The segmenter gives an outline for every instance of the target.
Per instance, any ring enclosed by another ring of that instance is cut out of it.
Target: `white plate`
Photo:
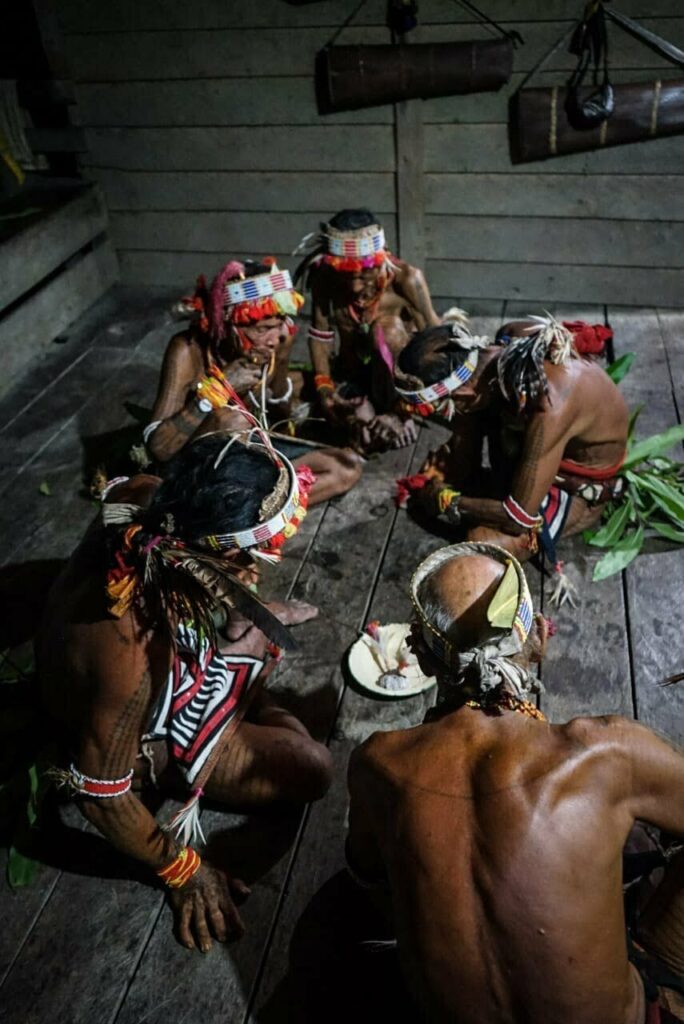
[[[404,690],[388,690],[376,683],[384,671],[377,658],[371,638],[365,633],[350,647],[348,655],[348,667],[358,685],[370,693],[389,699],[401,699],[422,693],[435,685],[436,679],[424,675],[417,663],[411,664],[402,669],[402,673],[410,683]],[[392,623],[379,627],[379,632],[387,647],[388,657],[394,665],[399,663],[399,653],[410,630],[410,625],[406,623]]]

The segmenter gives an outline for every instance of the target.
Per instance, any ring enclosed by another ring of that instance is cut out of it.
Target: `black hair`
[[[373,225],[378,223],[377,219],[373,213],[366,208],[360,208],[358,209],[345,209],[337,213],[330,221],[330,226],[340,231],[347,231],[356,230]]]
[[[414,334],[399,356],[398,364],[401,371],[422,381],[425,386],[433,384],[447,377],[468,358],[469,351],[459,346],[458,340],[454,338],[450,325],[441,325],[434,327],[430,327]],[[436,351],[434,347],[434,342],[441,342],[444,347]]]
[[[214,469],[214,462],[229,440],[228,434],[220,433],[207,436],[187,445],[167,464],[163,481],[154,496],[143,523],[146,532],[159,532],[170,514],[174,519],[173,535],[191,544],[210,534],[230,533],[252,527],[258,522],[260,504],[276,485],[279,471],[265,453],[235,441]]]
[[[273,268],[271,263],[264,262],[254,259],[246,259],[243,264],[245,269],[245,277],[248,278],[263,274],[270,273]]]

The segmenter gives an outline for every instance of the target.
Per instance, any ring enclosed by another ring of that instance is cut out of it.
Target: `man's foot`
[[[296,600],[281,602],[270,602],[266,605],[273,615],[275,615],[283,625],[298,625],[317,617],[319,611],[317,607],[302,601]]]

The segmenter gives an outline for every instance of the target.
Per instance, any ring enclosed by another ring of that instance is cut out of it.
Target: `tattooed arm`
[[[151,455],[159,462],[165,462],[180,450],[203,426],[207,414],[200,410],[193,386],[202,374],[201,357],[196,344],[183,334],[178,334],[169,342],[164,358],[158,391],[152,413],[152,422],[161,421],[147,439],[147,446]]]
[[[531,516],[537,516],[541,504],[556,476],[570,432],[567,425],[568,409],[549,407],[534,413],[529,420],[519,461],[514,474],[510,493],[517,503]],[[458,508],[464,519],[500,529],[506,533],[517,535],[526,532],[514,522],[504,510],[501,501],[471,497],[459,497]]]
[[[91,693],[81,731],[76,764],[79,770],[92,778],[110,780],[123,778],[135,765],[152,699],[151,672],[145,645],[137,633],[132,615],[128,614],[118,621],[109,620],[96,624],[92,637]],[[177,844],[157,826],[155,820],[130,789],[124,796],[106,799],[80,798],[80,807],[85,817],[118,849],[157,870],[172,860],[177,851]]]
[[[171,656],[170,643],[157,637],[145,642],[132,615],[128,614],[118,622],[104,621],[95,628],[91,672],[93,686],[89,708],[82,727],[77,767],[90,777],[106,780],[122,778],[134,767],[150,709],[153,690],[152,679],[169,671]],[[249,891],[241,881],[232,879],[204,861],[195,875],[181,888],[169,892],[179,937],[186,947],[207,951],[212,945],[212,935],[220,942],[243,935],[244,926],[232,898],[231,891],[244,897]],[[105,799],[81,797],[79,803],[84,816],[118,849],[157,871],[171,863],[180,851],[180,844],[164,830],[130,789],[124,796]]]

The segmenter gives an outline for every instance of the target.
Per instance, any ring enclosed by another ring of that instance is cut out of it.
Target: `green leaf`
[[[29,787],[29,796],[26,808],[26,812],[29,825],[33,826],[37,821],[39,810],[40,796],[39,792],[40,784],[40,780],[37,766],[34,762],[28,769]]]
[[[684,441],[684,425],[676,425],[663,432],[642,440],[631,446],[622,469],[628,469],[647,459],[661,454],[667,451],[679,442]]]
[[[629,371],[636,357],[636,353],[630,352],[622,355],[610,365],[605,368],[605,371],[615,384],[619,384]]]
[[[38,490],[41,495],[47,496],[51,496],[52,492],[49,484],[47,481],[43,481],[39,486]]]
[[[7,876],[9,884],[13,888],[23,887],[29,885],[34,879],[38,866],[38,862],[22,854],[12,845],[9,849],[9,853],[7,867]]]
[[[662,536],[667,539],[679,543],[684,543],[684,530],[679,530],[668,524],[657,521],[653,521],[648,524]]]
[[[602,547],[611,547],[618,541],[624,532],[633,509],[633,504],[632,499],[628,497],[610,516],[602,528],[597,531],[589,542],[592,545]]]
[[[659,477],[649,473],[642,473],[638,475],[641,487],[651,493],[658,506],[671,518],[678,522],[684,520],[684,494]]]
[[[640,403],[633,411],[630,416],[628,424],[628,444],[631,443],[638,418],[645,406],[645,403]]]
[[[592,579],[596,582],[604,579],[622,570],[634,560],[642,548],[644,539],[644,529],[640,525],[636,530],[626,535],[609,551],[599,560],[594,568]]]

